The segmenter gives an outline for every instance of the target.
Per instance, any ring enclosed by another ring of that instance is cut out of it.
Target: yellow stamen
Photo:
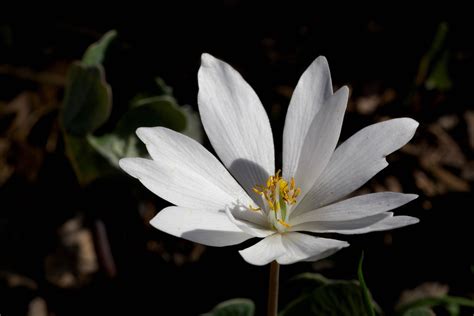
[[[296,198],[298,197],[302,190],[296,186],[295,180],[293,177],[288,181],[281,177],[281,170],[278,170],[275,175],[269,176],[265,184],[266,185],[257,185],[252,188],[254,192],[262,197],[266,205],[266,211],[273,211],[272,215],[268,218],[274,223],[279,223],[281,226],[274,229],[282,230],[282,226],[288,229],[291,225],[286,222],[289,208],[297,202]],[[258,211],[263,210],[259,207],[255,207],[249,204],[249,209],[253,211]]]
[[[251,205],[249,205],[248,208],[252,211],[259,211],[262,209],[259,207],[254,207]]]
[[[276,220],[282,225],[287,228],[291,227],[291,225],[290,225],[284,221],[280,219]]]

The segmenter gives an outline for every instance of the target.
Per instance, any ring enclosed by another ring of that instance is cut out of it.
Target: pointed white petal
[[[277,258],[277,262],[281,264],[290,264],[301,261],[314,261],[322,259],[331,255],[343,248],[349,246],[348,242],[331,239],[323,238],[293,232],[282,235],[282,242],[286,250],[286,252],[281,256]]]
[[[321,221],[307,222],[291,226],[290,231],[304,231],[318,233],[346,233],[350,234],[351,231],[356,231],[364,229],[377,223],[385,219],[393,216],[393,213],[389,212],[384,212],[386,213],[381,213],[362,218],[350,220],[330,221]]]
[[[268,225],[266,221],[261,220],[259,216],[257,220],[253,219],[252,221],[247,220],[237,219],[234,215],[231,209],[228,206],[225,210],[226,214],[231,222],[241,229],[243,231],[255,237],[264,238],[274,233],[274,231],[270,230],[263,225]],[[241,211],[247,213],[253,211]],[[233,211],[236,212],[242,212],[240,211]],[[240,214],[236,214],[238,215],[243,216]]]
[[[224,213],[217,213],[212,211],[195,209],[190,209],[172,206],[161,210],[150,222],[151,225],[160,230],[169,234],[195,242],[210,246],[214,246],[218,247],[238,244],[246,240],[255,237],[242,231],[230,221]]]
[[[217,211],[221,210],[224,211],[225,206],[234,203],[237,199],[227,193],[191,168],[168,161],[166,164],[164,161],[158,163],[152,160],[140,158],[127,158],[119,160],[121,168],[134,177],[140,180],[142,184],[155,194],[175,205],[191,208],[203,208]]]
[[[141,128],[137,129],[137,135],[146,145],[148,151],[153,159],[159,164],[173,165],[173,169],[183,169],[181,170],[170,170],[170,173],[176,172],[185,175],[185,172],[189,170],[204,178],[216,187],[234,198],[234,202],[238,201],[246,205],[252,201],[242,188],[216,157],[195,140],[187,136],[164,127],[155,127],[151,128]],[[175,179],[178,181],[177,185],[187,181],[186,177]],[[205,187],[201,188],[196,188],[205,191]]]
[[[304,141],[310,127],[311,123],[323,104],[333,93],[330,73],[326,57],[320,56],[308,67],[301,77],[293,93],[287,113],[285,121],[283,140],[283,177],[287,179],[296,173],[298,163]]]
[[[237,71],[227,64],[207,54],[203,54],[200,69],[198,74],[199,88],[198,100],[199,110],[204,128],[214,149],[224,164],[244,188],[252,197],[256,197],[251,188],[266,181],[269,175],[274,174],[274,148],[271,127],[266,113],[257,95]]]
[[[379,193],[367,194],[351,198],[310,211],[301,214],[290,219],[290,225],[297,225],[305,222],[324,221],[343,221],[357,219],[385,212],[401,206],[417,198],[418,196],[414,194],[405,194],[393,192],[381,192]]]
[[[312,186],[326,166],[332,155],[339,139],[343,119],[349,95],[349,90],[345,85],[328,99],[316,115],[310,126],[302,146],[300,155],[295,174],[289,174],[287,178],[295,177],[296,182],[301,189],[301,199]]]
[[[294,215],[323,206],[338,200],[349,194],[357,189],[388,165],[385,157],[407,143],[413,136],[418,125],[415,120],[408,118],[399,118],[371,125],[359,131],[337,148],[330,160],[325,169],[311,189],[301,201],[298,206],[294,211]]]
[[[265,265],[275,260],[284,254],[286,250],[282,242],[282,235],[277,233],[263,239],[254,245],[243,250],[239,251],[244,260],[251,264],[260,266]]]
[[[397,216],[393,217],[389,217],[372,225],[368,227],[349,231],[338,231],[338,233],[343,234],[360,234],[378,231],[390,230],[407,226],[415,224],[419,222],[418,218],[407,216]]]

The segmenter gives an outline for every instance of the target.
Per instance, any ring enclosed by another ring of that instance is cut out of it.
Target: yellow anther
[[[281,170],[280,168],[276,173],[275,176],[278,180],[280,178]]]
[[[291,227],[291,225],[290,225],[281,219],[276,220],[282,225],[287,228]]]
[[[267,202],[271,210],[275,211],[275,206],[273,202],[271,200],[267,199]]]
[[[259,211],[262,209],[259,207],[254,207],[251,205],[249,205],[248,208],[252,211]]]
[[[293,195],[295,199],[301,192],[301,189],[299,188],[297,188]]]

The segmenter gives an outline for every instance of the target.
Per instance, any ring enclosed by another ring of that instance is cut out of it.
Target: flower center
[[[276,174],[269,177],[265,185],[256,185],[253,189],[253,191],[261,196],[266,207],[269,221],[273,228],[281,232],[286,231],[290,226],[287,222],[287,215],[290,208],[296,203],[296,199],[302,190],[296,186],[294,178],[292,177],[289,182],[280,176],[281,170],[278,170]],[[258,208],[254,208],[250,206],[250,209],[255,210],[261,210]]]

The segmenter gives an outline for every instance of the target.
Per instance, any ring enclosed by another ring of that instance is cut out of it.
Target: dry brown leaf
[[[464,117],[467,125],[467,129],[468,133],[469,141],[470,148],[474,150],[474,111],[470,110],[472,111],[467,111],[464,113]]]
[[[448,294],[449,286],[435,282],[426,282],[413,289],[403,291],[397,304],[399,306],[407,304],[424,298],[439,298],[444,296]]]
[[[48,311],[46,302],[43,298],[39,297],[36,297],[29,303],[27,316],[48,316]]]

